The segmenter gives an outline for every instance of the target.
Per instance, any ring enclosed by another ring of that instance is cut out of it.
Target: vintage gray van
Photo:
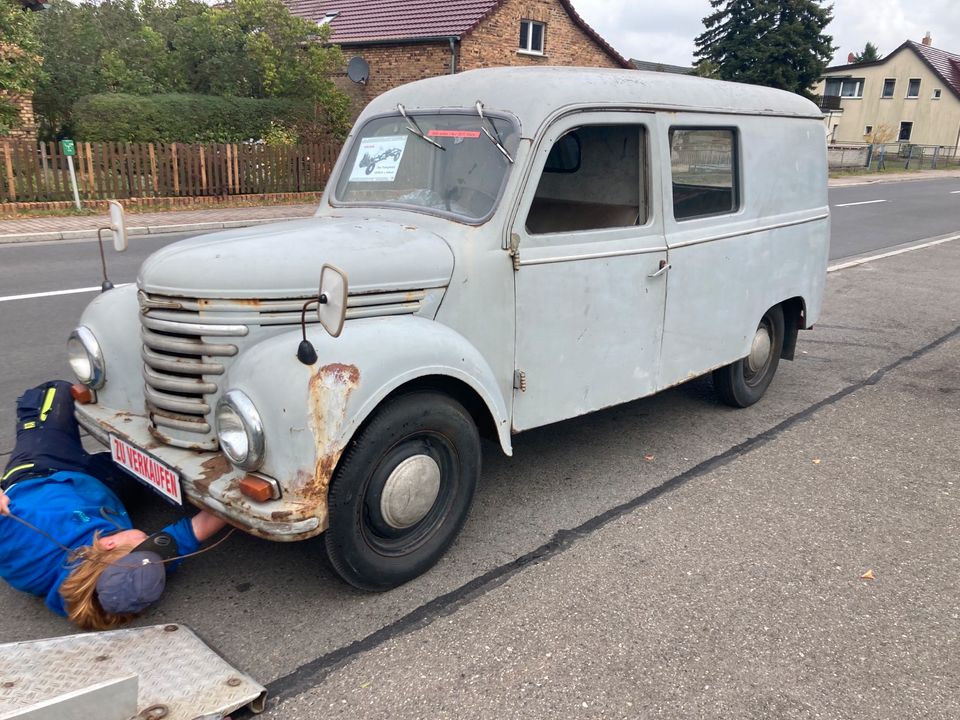
[[[146,260],[134,285],[106,291],[89,305],[69,342],[71,365],[91,391],[78,407],[79,421],[133,474],[176,502],[189,501],[262,538],[288,542],[322,534],[333,567],[348,582],[365,589],[389,589],[426,571],[450,545],[465,521],[480,473],[480,436],[492,437],[509,456],[513,434],[649,395],[712,371],[719,397],[733,406],[749,406],[765,393],[781,358],[792,359],[799,329],[809,328],[821,312],[829,238],[825,132],[818,107],[799,96],[776,90],[662,73],[574,68],[502,68],[432,78],[390,90],[368,105],[350,135],[314,218],[212,234],[170,245]]]

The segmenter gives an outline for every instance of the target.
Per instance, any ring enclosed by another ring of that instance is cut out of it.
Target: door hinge
[[[520,238],[517,233],[512,233],[510,240],[509,253],[512,258],[514,271],[519,270],[520,264],[520,255],[519,246]]]
[[[519,370],[515,370],[514,377],[514,382],[513,387],[521,392],[525,392],[527,387],[526,381],[526,377],[525,372]]]

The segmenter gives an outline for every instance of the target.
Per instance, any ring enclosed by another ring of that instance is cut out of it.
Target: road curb
[[[128,235],[133,236],[188,232],[203,232],[221,229],[232,229],[308,218],[312,215],[299,215],[273,218],[257,218],[246,220],[237,220],[140,226],[132,226],[127,228]],[[81,230],[72,230],[0,235],[0,244],[7,244],[67,240],[97,239],[98,231],[90,228]]]

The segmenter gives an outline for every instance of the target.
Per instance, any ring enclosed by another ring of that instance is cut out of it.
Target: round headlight
[[[94,389],[98,389],[103,386],[105,379],[105,366],[101,350],[98,342],[90,329],[84,326],[80,326],[71,333],[68,342],[68,360],[72,370],[81,383]]]
[[[218,402],[216,414],[217,429],[220,446],[224,453],[233,464],[249,472],[257,469],[263,464],[264,444],[263,426],[258,412],[250,399],[239,390],[230,390]]]

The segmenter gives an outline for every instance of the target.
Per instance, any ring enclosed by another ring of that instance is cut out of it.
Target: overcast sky
[[[708,0],[571,0],[579,14],[625,57],[688,66],[693,60],[694,38],[704,30],[702,19],[712,11]],[[960,55],[960,0],[834,0],[834,18],[825,31],[833,37],[833,45],[838,47],[832,64],[845,64],[848,52],[861,50],[868,40],[877,45],[882,55],[886,55],[908,39],[919,42],[927,31],[931,32],[934,47]]]

